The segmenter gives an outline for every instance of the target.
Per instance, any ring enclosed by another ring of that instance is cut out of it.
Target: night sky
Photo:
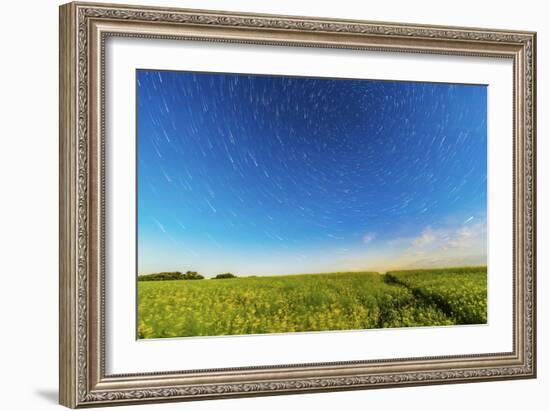
[[[173,270],[195,270],[209,276],[228,271],[240,275],[260,275],[444,266],[486,263],[487,142],[487,88],[483,85],[457,85],[432,83],[137,70],[138,273]]]

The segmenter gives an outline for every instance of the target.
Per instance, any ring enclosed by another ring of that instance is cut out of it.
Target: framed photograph
[[[60,7],[60,403],[71,408],[123,404],[528,378],[536,377],[536,242],[535,151],[536,35],[532,32],[403,24],[70,2]]]

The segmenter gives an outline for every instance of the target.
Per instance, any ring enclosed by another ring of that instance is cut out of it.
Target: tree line
[[[184,273],[177,271],[172,272],[163,272],[138,276],[138,281],[153,281],[176,280],[201,280],[206,278],[204,276],[195,271],[188,271]],[[210,279],[227,279],[236,278],[237,276],[231,273],[221,273]]]

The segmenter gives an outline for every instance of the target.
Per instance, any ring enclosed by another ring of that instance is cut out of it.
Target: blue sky
[[[137,70],[138,273],[172,270],[194,270],[209,276],[229,271],[239,275],[272,275],[277,274],[445,266],[486,263],[487,86],[363,80]]]

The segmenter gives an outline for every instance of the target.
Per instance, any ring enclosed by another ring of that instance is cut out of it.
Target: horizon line
[[[370,269],[360,270],[332,271],[328,272],[308,272],[300,273],[278,274],[256,275],[255,274],[238,276],[240,275],[231,272],[237,278],[262,277],[292,276],[311,275],[324,275],[333,274],[356,273],[374,273],[383,275],[391,272],[416,271],[430,271],[443,269],[447,270],[452,269],[483,268],[488,268],[488,264],[480,265],[468,265],[458,266],[454,265],[450,266],[425,267],[413,268],[399,268],[387,270],[368,270]],[[166,273],[180,273],[185,274],[185,271],[175,270],[171,271],[165,270],[167,271],[160,271],[148,273],[138,273],[136,277]],[[204,275],[204,278],[213,278],[220,274],[225,274],[230,272],[226,272],[208,276]],[[199,272],[195,270],[198,274],[203,275]],[[186,270],[189,271],[193,272],[193,270]]]

